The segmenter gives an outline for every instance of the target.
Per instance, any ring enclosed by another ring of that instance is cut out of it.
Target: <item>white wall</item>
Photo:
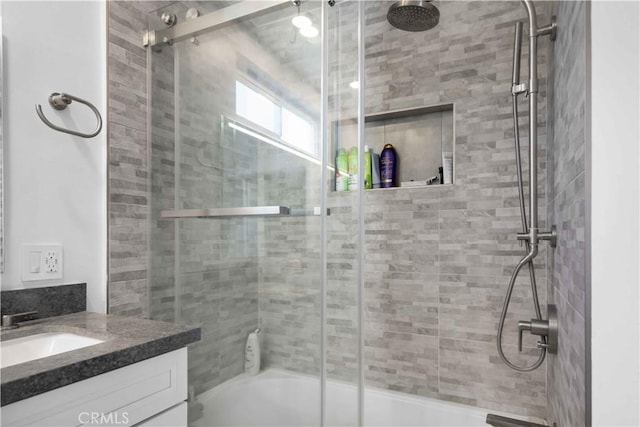
[[[594,426],[640,426],[639,315],[639,204],[640,86],[640,2],[627,2],[594,1],[591,5],[592,103],[592,251],[592,405]]]
[[[5,158],[5,251],[5,272],[1,277],[3,290],[71,283],[86,282],[88,287],[88,310],[105,312],[106,288],[106,129],[95,138],[85,139],[54,131],[43,124],[35,113],[34,104],[39,103],[52,122],[93,132],[96,120],[85,106],[75,103],[63,112],[56,112],[46,103],[50,92],[67,92],[93,102],[105,116],[106,109],[106,8],[104,2],[91,1],[73,2],[43,2],[3,1],[1,10],[3,23],[5,88],[4,154]],[[21,245],[25,243],[58,243],[64,245],[64,279],[52,282],[20,282]]]

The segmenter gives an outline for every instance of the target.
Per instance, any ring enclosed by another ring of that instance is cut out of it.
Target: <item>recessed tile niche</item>
[[[424,181],[439,174],[439,167],[443,166],[442,153],[454,153],[454,104],[443,104],[434,106],[372,114],[365,117],[365,137],[364,144],[369,146],[373,153],[380,154],[385,144],[391,143],[396,151],[398,159],[398,185],[403,182],[414,181]],[[334,160],[339,148],[345,148],[348,152],[351,147],[357,146],[357,123],[354,118],[334,122],[331,136]],[[441,184],[439,180],[435,185]]]

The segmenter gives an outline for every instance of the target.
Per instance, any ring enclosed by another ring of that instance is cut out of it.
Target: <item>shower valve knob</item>
[[[522,352],[522,348],[523,332],[526,330],[531,330],[531,326],[530,322],[524,321],[519,321],[518,324],[518,349],[521,353]]]
[[[547,305],[548,320],[536,319],[532,319],[529,321],[518,321],[518,345],[519,351],[522,351],[522,347],[523,331],[530,331],[532,335],[537,335],[543,338],[542,340],[537,342],[537,348],[546,350],[549,354],[557,354],[558,346],[558,338],[559,330],[557,314],[557,310],[555,305]]]
[[[522,350],[523,331],[527,330],[532,334],[544,337],[548,336],[549,332],[549,322],[545,320],[531,319],[531,321],[518,321],[518,329],[519,333],[518,340],[518,348],[521,353]],[[540,348],[540,345],[537,346]]]

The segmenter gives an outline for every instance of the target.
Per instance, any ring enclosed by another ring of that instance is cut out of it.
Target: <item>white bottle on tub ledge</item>
[[[245,349],[245,373],[252,375],[256,375],[260,370],[260,363],[261,357],[259,337],[261,331],[258,327],[254,332],[250,333],[247,339]]]

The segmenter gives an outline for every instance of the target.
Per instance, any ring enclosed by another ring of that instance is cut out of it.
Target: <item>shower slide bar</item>
[[[299,209],[282,206],[259,206],[255,207],[221,208],[213,209],[194,209],[172,210],[165,210],[161,211],[161,218],[217,218],[221,219],[226,218],[249,217],[288,217],[317,216],[321,216],[321,210],[318,206],[311,209]],[[327,215],[330,215],[330,210],[327,208]]]
[[[95,115],[97,120],[97,125],[95,131],[91,133],[84,133],[58,126],[49,121],[44,114],[40,104],[35,104],[36,111],[40,119],[49,127],[57,131],[85,138],[92,138],[98,135],[102,128],[102,118],[97,108],[90,102],[66,93],[61,93],[53,92],[48,99],[49,103],[52,108],[59,111],[63,110],[74,101],[76,101],[87,106]]]
[[[552,41],[556,39],[557,25],[553,16],[550,25],[538,28],[537,16],[533,0],[521,0],[527,11],[529,27],[528,35],[529,43],[529,80],[525,83],[520,82],[520,66],[523,23],[517,22],[515,26],[512,83],[511,89],[518,188],[522,228],[522,233],[517,233],[517,241],[525,242],[526,253],[516,266],[509,281],[498,324],[496,340],[498,354],[502,361],[513,370],[520,372],[529,372],[541,366],[545,359],[547,352],[553,354],[557,352],[558,327],[555,306],[548,305],[548,320],[543,319],[539,299],[533,261],[539,253],[539,245],[541,241],[548,241],[551,247],[555,247],[557,238],[554,226],[549,232],[539,230],[538,205],[538,122],[537,118],[538,110],[538,37],[548,35]],[[541,338],[536,344],[540,351],[537,359],[532,365],[520,366],[511,361],[504,352],[502,338],[512,294],[518,276],[523,267],[528,267],[531,285],[532,299],[536,317],[527,321],[518,321],[518,350],[522,351],[523,333],[526,331]],[[529,218],[527,219],[520,150],[518,99],[519,94],[525,94],[529,102],[529,121],[528,125],[529,141]]]

